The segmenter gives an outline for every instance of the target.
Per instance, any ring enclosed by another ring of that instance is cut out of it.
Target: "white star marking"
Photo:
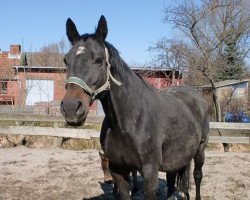
[[[83,46],[79,46],[79,48],[77,50],[76,55],[81,54],[85,53],[84,52],[85,47]]]

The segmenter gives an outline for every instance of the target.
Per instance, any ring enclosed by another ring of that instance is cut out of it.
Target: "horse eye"
[[[95,63],[98,64],[103,64],[103,59],[100,57],[96,59]]]

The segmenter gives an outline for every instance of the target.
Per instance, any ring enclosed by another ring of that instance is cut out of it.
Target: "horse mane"
[[[131,71],[127,64],[125,62],[120,56],[118,51],[113,45],[106,41],[105,40],[105,45],[108,49],[110,62],[113,67],[114,71],[115,69],[117,73],[118,72],[121,76],[125,76],[126,71],[127,72],[131,73]]]
[[[110,60],[111,66],[115,66],[114,69],[118,73],[123,77],[126,76],[133,76],[140,80],[143,84],[143,85],[152,90],[155,90],[155,88],[149,84],[139,75],[134,72],[133,71],[126,63],[121,57],[118,50],[111,44],[109,42],[105,41],[105,45],[108,49]]]

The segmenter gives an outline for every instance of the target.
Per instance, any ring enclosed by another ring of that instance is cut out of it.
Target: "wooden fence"
[[[29,122],[50,122],[54,123],[54,127],[47,127],[25,126],[16,126],[0,125],[0,134],[28,135],[47,136],[54,136],[56,139],[61,138],[81,138],[83,139],[98,138],[100,133],[97,131],[90,129],[84,129],[62,128],[58,128],[58,123],[62,123],[65,122],[64,118],[61,116],[44,115],[24,114],[6,114],[0,113],[0,121],[14,121],[18,122],[22,121]],[[250,136],[242,136],[238,137],[232,136],[209,136],[209,143],[237,143],[250,144]],[[210,122],[210,129],[235,130],[250,130],[250,123],[230,123]],[[90,116],[86,119],[86,123],[102,123],[103,117]]]

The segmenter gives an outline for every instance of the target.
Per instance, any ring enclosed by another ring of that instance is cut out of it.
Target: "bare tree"
[[[157,52],[157,54],[154,58],[152,62],[156,64],[156,66],[160,66],[162,68],[167,68],[185,71],[185,70],[188,65],[187,61],[185,58],[186,52],[188,51],[187,47],[188,48],[186,44],[181,41],[170,39],[163,38],[157,42],[147,50]]]
[[[249,55],[250,45],[249,47],[250,25],[250,10],[249,1],[245,0],[203,0],[199,1],[189,0],[173,7],[171,6],[165,8],[163,21],[166,23],[170,23],[179,31],[180,37],[179,41],[175,40],[169,40],[165,39],[156,43],[151,49],[159,51],[158,58],[157,56],[158,62],[163,63],[169,66],[174,65],[179,68],[185,69],[191,77],[195,74],[195,77],[202,75],[206,78],[201,80],[211,84],[213,91],[213,100],[215,108],[216,121],[222,121],[220,104],[218,97],[218,92],[215,83],[218,79],[218,75],[223,69],[225,70],[230,58],[225,54],[226,45],[234,43],[237,48],[237,52],[240,52],[242,61]],[[244,62],[242,62],[242,70],[237,71],[239,80],[244,77]],[[233,54],[227,54],[231,56]],[[173,47],[178,47],[177,49]]]
[[[51,66],[56,67],[60,67],[65,66],[63,62],[63,58],[65,54],[69,47],[64,39],[61,39],[59,42],[46,45],[41,48],[39,52],[36,52],[34,53],[30,56],[28,64],[30,65],[43,66],[47,66],[47,67]]]
[[[52,67],[56,67],[59,71],[61,75],[54,78],[60,83],[60,85],[64,86],[65,82],[65,71],[66,67],[63,61],[64,56],[67,51],[69,50],[70,46],[63,37],[59,42],[46,45],[41,48],[39,52],[32,53],[29,58],[28,65],[35,66]]]
[[[151,49],[161,51],[158,58],[162,64],[172,67],[170,65],[180,68],[200,74],[203,74],[206,80],[212,85],[213,91],[213,96],[215,107],[217,121],[221,121],[221,113],[217,90],[215,83],[217,80],[219,69],[227,64],[228,58],[222,56],[225,49],[225,43],[231,40],[239,45],[244,59],[248,55],[250,47],[246,42],[249,42],[250,24],[248,1],[244,0],[203,0],[197,4],[197,1],[183,1],[182,4],[172,7],[165,8],[164,22],[173,24],[181,33],[182,39],[178,41],[174,40],[162,40],[156,43]],[[242,73],[237,77],[242,77]]]

